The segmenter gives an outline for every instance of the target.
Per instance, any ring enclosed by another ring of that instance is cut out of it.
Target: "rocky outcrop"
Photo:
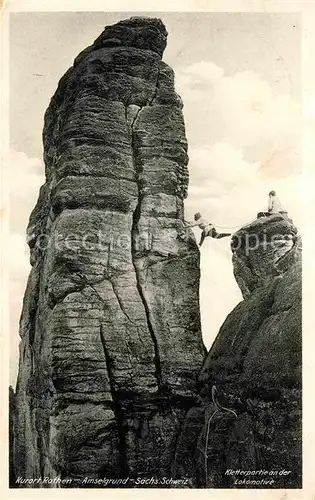
[[[233,254],[232,259],[235,278],[245,299],[253,290],[270,282],[277,276],[281,276],[297,262],[301,259],[301,240],[298,234],[297,229],[289,218],[279,213],[270,216],[259,218],[233,235],[232,242],[232,248]]]
[[[292,222],[277,215],[259,219],[233,235],[232,242],[234,273],[245,298],[227,317],[204,363],[199,377],[200,389],[199,403],[188,411],[177,445],[175,472],[178,476],[193,477],[195,487],[234,488],[300,488],[302,478],[301,387],[301,241]]]
[[[174,92],[174,72],[161,59],[166,43],[167,31],[159,19],[133,18],[106,28],[99,38],[76,58],[73,65],[62,78],[47,110],[43,135],[46,182],[41,189],[38,202],[31,216],[28,231],[32,268],[27,285],[20,325],[21,337],[19,371],[16,393],[16,414],[14,457],[16,476],[70,479],[68,487],[79,487],[83,478],[170,476],[177,436],[186,411],[194,403],[196,395],[196,378],[206,351],[201,338],[199,308],[199,252],[192,233],[183,237],[183,201],[188,191],[187,148],[181,98]]]

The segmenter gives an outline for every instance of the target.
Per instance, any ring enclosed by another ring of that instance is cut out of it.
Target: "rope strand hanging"
[[[207,424],[207,428],[205,442],[204,458],[205,476],[205,485],[207,488],[208,478],[208,445],[210,430],[211,421],[216,414],[225,411],[230,413],[237,418],[238,417],[237,413],[233,410],[225,407],[221,405],[218,401],[217,396],[217,389],[215,385],[213,385],[211,391],[211,396],[212,402],[215,408],[214,412],[213,412],[208,420]]]

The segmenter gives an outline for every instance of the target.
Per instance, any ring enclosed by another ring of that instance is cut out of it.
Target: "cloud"
[[[298,186],[300,181],[300,175],[289,176],[281,178],[265,176],[259,162],[248,162],[243,158],[242,150],[226,143],[218,143],[211,146],[207,146],[196,148],[191,148],[189,168],[190,174],[189,196],[186,202],[187,217],[191,218],[194,212],[199,211],[208,219],[222,228],[235,228],[255,218],[258,212],[266,209],[268,201],[268,193],[272,188],[277,191],[285,209],[291,214],[297,224],[301,224],[301,212]]]
[[[189,152],[190,158],[191,181],[193,185],[203,186],[207,185],[211,195],[215,196],[220,196],[224,193],[217,191],[216,187],[219,183],[224,191],[231,189],[234,185],[242,183],[247,183],[256,176],[260,165],[259,163],[251,163],[244,160],[242,150],[226,142],[218,142],[211,146],[207,146],[196,148],[191,148]]]
[[[188,212],[200,211],[207,218],[219,226],[242,224],[248,217],[252,218],[257,210],[250,200],[253,187],[257,185],[260,163],[251,163],[244,160],[242,150],[222,141],[213,145],[190,149],[190,161],[189,165],[190,175],[189,195],[186,204],[186,208]],[[242,195],[246,191],[246,196]]]
[[[300,106],[288,94],[276,94],[268,83],[253,71],[242,71],[229,76],[225,75],[223,69],[210,62],[202,61],[186,68],[182,68],[177,71],[175,83],[178,91],[181,95],[185,104],[185,113],[189,143],[195,145],[212,145],[219,142],[227,142],[236,147],[242,149],[244,158],[249,161],[260,162],[265,174],[280,177],[293,174],[300,170],[299,157]]]
[[[182,68],[176,75],[176,87],[181,88],[188,87],[194,92],[198,94],[199,92],[201,97],[205,94],[202,94],[203,90],[207,90],[208,85],[214,85],[217,81],[222,79],[224,73],[224,69],[211,62],[205,61],[201,61],[193,64],[186,68]]]
[[[301,127],[299,104],[286,94],[275,93],[269,84],[253,71],[238,72],[233,75],[226,75],[223,68],[216,65],[209,61],[201,61],[188,67],[179,69],[176,74],[176,86],[184,101],[190,160],[189,166],[190,174],[189,196],[186,205],[187,213],[189,217],[196,211],[201,211],[208,218],[222,227],[235,227],[253,219],[259,211],[264,210],[267,204],[268,192],[272,189],[278,190],[284,206],[293,216],[297,223],[301,223],[299,198],[296,186],[299,181],[300,168],[299,135]]]

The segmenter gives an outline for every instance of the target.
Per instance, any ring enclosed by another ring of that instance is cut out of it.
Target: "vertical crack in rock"
[[[119,462],[121,473],[126,477],[128,476],[128,472],[126,452],[126,440],[124,422],[124,417],[115,386],[114,376],[113,374],[112,363],[106,344],[105,336],[103,332],[103,326],[101,323],[100,328],[100,337],[103,348],[107,371],[109,379],[110,390],[112,395],[115,415],[118,430],[119,440]]]
[[[151,336],[154,348],[155,358],[156,376],[158,387],[161,390],[161,379],[162,375],[161,370],[161,362],[159,353],[158,342],[154,330],[150,316],[150,313],[148,305],[146,301],[140,280],[139,274],[135,260],[136,254],[141,250],[137,247],[139,243],[139,228],[138,226],[141,214],[142,198],[142,191],[139,178],[139,168],[137,164],[136,157],[135,132],[135,126],[142,109],[141,107],[137,112],[130,128],[130,132],[132,153],[132,158],[138,189],[138,199],[136,207],[133,213],[131,236],[131,257],[135,272],[137,289],[145,311],[148,329]],[[156,89],[157,87],[157,81],[156,83]],[[151,102],[153,102],[153,98]]]
[[[162,376],[161,369],[161,361],[160,359],[158,343],[150,316],[150,311],[146,300],[144,294],[140,280],[139,274],[135,260],[135,256],[139,250],[137,247],[139,232],[138,224],[140,219],[141,213],[142,199],[143,195],[139,177],[139,167],[137,163],[136,154],[135,131],[135,127],[143,107],[140,107],[137,111],[130,127],[130,134],[132,154],[132,158],[138,190],[138,198],[137,205],[133,213],[133,217],[131,233],[131,246],[132,260],[136,277],[136,286],[144,308],[147,320],[147,325],[153,342],[155,355],[156,377],[159,389],[161,389],[161,380]],[[160,65],[158,65],[157,77],[155,85],[155,91],[152,98],[149,101],[147,105],[152,106],[157,95],[160,75]]]
[[[146,301],[144,295],[136,270],[137,287],[141,300],[143,304],[147,320],[147,325],[153,342],[155,355],[156,376],[157,382],[159,389],[161,389],[161,375],[162,377],[161,368],[161,362],[160,358],[157,338],[156,338],[150,316],[150,312]]]
[[[121,311],[125,317],[128,321],[128,322],[132,324],[133,322],[123,306],[121,298],[118,293],[115,286],[111,280],[110,281],[111,285],[115,296],[119,305]]]
[[[155,86],[155,91],[153,95],[153,96],[148,103],[149,106],[152,106],[154,102],[154,101],[157,97],[157,95],[159,87],[160,70],[160,66],[159,64],[157,71],[157,76]]]

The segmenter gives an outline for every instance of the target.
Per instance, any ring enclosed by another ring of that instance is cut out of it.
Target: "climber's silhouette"
[[[204,240],[207,236],[209,236],[213,238],[218,239],[229,236],[231,236],[231,233],[218,233],[213,225],[203,219],[200,213],[196,213],[194,216],[194,221],[190,222],[185,221],[186,226],[189,227],[199,226],[200,229],[202,229],[201,237],[200,239],[199,246],[201,246]]]

